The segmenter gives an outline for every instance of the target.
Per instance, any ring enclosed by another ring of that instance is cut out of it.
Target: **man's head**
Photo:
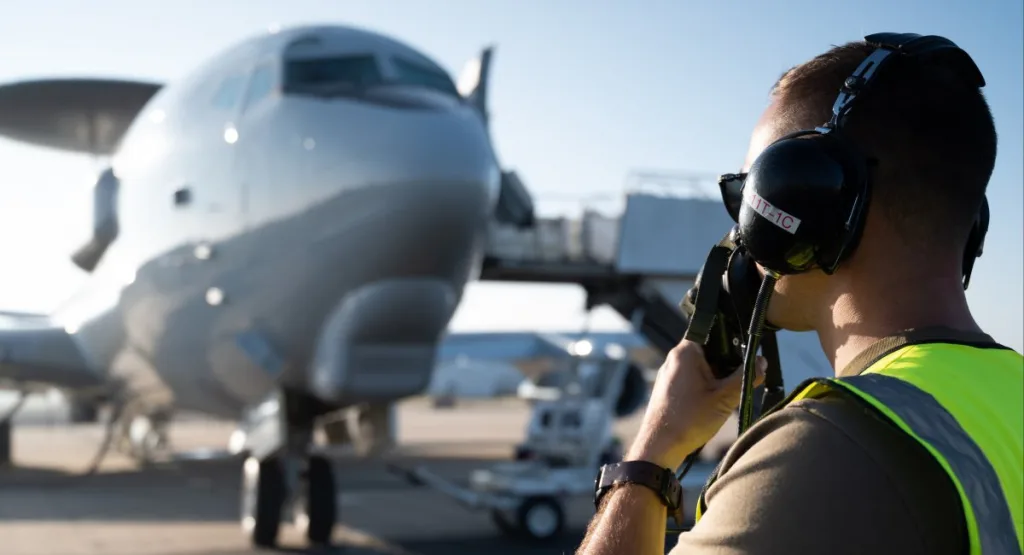
[[[902,58],[890,60],[874,78],[845,122],[844,132],[864,155],[878,161],[871,174],[872,192],[863,236],[857,249],[833,277],[817,271],[781,278],[770,306],[768,320],[787,329],[816,329],[822,311],[852,283],[878,279],[883,267],[889,275],[923,272],[939,273],[952,272],[958,277],[964,247],[994,165],[997,140],[990,110],[980,90],[948,67]],[[854,42],[835,48],[786,72],[771,90],[771,101],[754,130],[746,163],[748,168],[764,148],[785,134],[804,129],[811,129],[827,122],[842,83],[875,48],[863,42]]]

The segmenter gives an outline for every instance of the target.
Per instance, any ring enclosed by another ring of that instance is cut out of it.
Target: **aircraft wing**
[[[111,155],[116,148],[121,138],[137,115],[160,88],[160,84],[121,80],[97,79],[48,79],[13,83],[0,86],[0,135],[16,141],[62,150],[95,155]]]
[[[471,360],[502,360],[515,366],[525,377],[532,379],[552,371],[569,356],[572,342],[567,338],[554,334],[523,332],[484,332],[482,333],[457,333],[448,335],[440,345],[438,355],[438,360],[455,360],[461,357]]]
[[[46,315],[0,312],[0,381],[36,385],[45,385],[68,388],[82,388],[101,384],[100,376],[90,370],[81,352],[68,333],[62,327],[55,325]]]

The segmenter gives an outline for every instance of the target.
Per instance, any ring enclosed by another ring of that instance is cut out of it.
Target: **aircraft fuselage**
[[[336,407],[368,400],[389,400],[420,392],[430,379],[436,346],[480,260],[485,224],[497,199],[500,175],[485,125],[473,107],[463,101],[441,67],[409,47],[379,35],[355,29],[322,27],[294,29],[249,40],[218,56],[190,75],[160,90],[133,121],[111,163],[116,186],[117,237],[104,252],[85,291],[52,315],[74,339],[92,370],[127,383],[133,392],[153,402],[232,418],[282,385]]]

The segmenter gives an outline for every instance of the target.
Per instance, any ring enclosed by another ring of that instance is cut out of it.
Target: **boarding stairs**
[[[716,187],[711,177],[653,172],[634,172],[628,177],[621,210],[616,214],[609,215],[593,209],[584,209],[579,217],[536,217],[533,198],[513,171],[503,174],[501,192],[495,218],[489,225],[486,250],[480,280],[579,284],[587,293],[587,309],[604,304],[616,310],[659,351],[666,353],[679,342],[685,332],[687,322],[678,304],[697,276],[711,246],[718,242],[733,225],[715,191]]]

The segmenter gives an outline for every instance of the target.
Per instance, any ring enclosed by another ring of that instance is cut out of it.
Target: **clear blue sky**
[[[1024,88],[1021,2],[1017,0],[813,1],[760,2],[750,1],[472,0],[288,0],[141,2],[137,0],[41,0],[8,4],[0,21],[0,82],[43,76],[96,75],[168,80],[181,75],[214,52],[269,25],[326,22],[357,24],[390,34],[426,51],[455,74],[484,44],[498,45],[491,92],[494,133],[502,161],[517,170],[540,197],[584,196],[621,190],[627,171],[640,167],[719,173],[736,169],[745,155],[750,130],[764,106],[768,89],[781,72],[833,45],[882,30],[945,34],[970,51],[987,77],[987,92],[1000,133],[999,156],[990,187],[994,218],[985,257],[979,261],[968,297],[982,324],[1000,341],[1024,350],[1022,319],[1022,151]],[[66,258],[87,230],[88,192],[96,166],[88,159],[0,141],[0,254],[7,270],[0,275],[0,308],[46,311],[73,292],[83,279]],[[491,285],[472,285],[453,325],[457,329],[574,328],[582,323],[582,294],[574,288]],[[622,322],[604,312],[595,322],[602,327],[621,327]]]

